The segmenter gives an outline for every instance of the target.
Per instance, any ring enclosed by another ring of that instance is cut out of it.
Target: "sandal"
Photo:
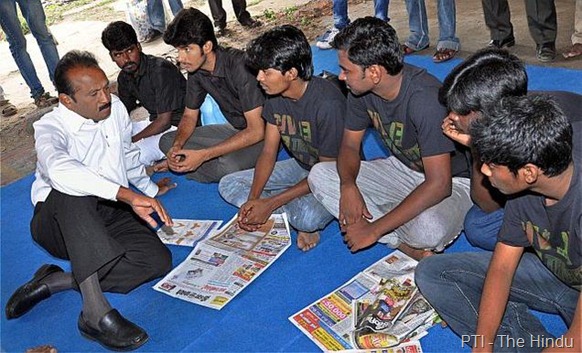
[[[429,46],[428,44],[424,47],[417,50],[411,48],[405,44],[403,44],[402,43],[401,48],[404,56],[409,55],[423,50],[428,48]]]
[[[582,55],[582,43],[576,43],[571,47],[569,51],[563,53],[564,58],[567,59],[573,58]]]
[[[435,63],[439,63],[447,61],[453,58],[458,52],[458,50],[447,48],[440,48],[442,49],[437,49],[437,50],[433,56],[433,62]]]
[[[15,115],[17,112],[17,108],[11,103],[7,100],[2,100],[4,101],[0,101],[1,115],[3,117],[7,117]]]

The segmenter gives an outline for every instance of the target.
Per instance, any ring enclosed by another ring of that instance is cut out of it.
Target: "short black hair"
[[[201,47],[208,41],[212,42],[214,51],[217,46],[217,41],[211,20],[203,13],[199,10],[194,8],[189,8],[187,9],[182,9],[171,22],[168,26],[163,36],[164,43],[176,47],[180,47],[195,44]]]
[[[561,174],[572,161],[572,127],[568,119],[558,105],[548,95],[537,95],[533,96],[524,96],[506,97],[483,113],[482,117],[474,121],[471,126],[472,143],[484,163],[491,163],[505,166],[516,175],[519,169],[529,163],[536,165],[549,177]]]
[[[74,99],[75,90],[69,77],[68,76],[68,72],[72,69],[79,67],[92,68],[96,68],[101,70],[95,57],[93,54],[87,51],[72,50],[65,54],[59,61],[55,69],[55,86],[59,94],[65,94]]]
[[[356,20],[340,31],[334,38],[332,42],[332,47],[339,50],[345,50],[350,61],[359,66],[365,68],[375,65],[379,65],[385,68],[390,75],[395,75],[401,72],[403,65],[403,53],[396,32],[392,26],[384,21],[374,17],[364,17]]]
[[[502,98],[508,96],[521,96],[527,93],[528,78],[523,62],[516,56],[502,49],[492,48],[486,48],[475,53],[455,68],[447,75],[439,92],[439,101],[451,111],[461,115],[467,115],[472,112],[481,112],[497,102]]]
[[[103,31],[101,36],[101,40],[104,46],[110,51],[120,51],[128,48],[134,45],[139,43],[137,37],[136,33],[132,26],[126,22],[120,21],[114,21],[109,24]]]
[[[246,62],[249,67],[255,70],[265,70],[270,68],[278,70],[284,73],[295,67],[298,72],[298,77],[304,80],[310,80],[313,74],[312,55],[311,48],[307,39],[301,30],[291,25],[283,25],[272,29],[262,34],[251,41],[248,45],[246,51]]]

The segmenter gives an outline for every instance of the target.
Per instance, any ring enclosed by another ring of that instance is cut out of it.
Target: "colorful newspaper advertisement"
[[[189,246],[193,247],[199,241],[215,233],[222,223],[222,220],[199,220],[173,219],[174,225],[170,227],[168,226],[162,226],[156,233],[163,243],[173,245]]]
[[[343,350],[338,353],[423,353],[422,348],[419,341],[411,341],[411,342],[407,342],[400,345],[388,348],[376,349],[363,349]]]
[[[257,230],[252,232],[246,231],[238,227],[236,216],[227,224],[210,237],[198,242],[186,259],[153,287],[154,289],[171,296],[197,304],[219,310],[223,307],[273,263],[291,244],[290,232],[287,218],[285,214],[273,214],[266,223]]]
[[[405,343],[413,337],[417,339],[423,336],[425,331],[433,325],[435,312],[419,293],[414,283],[414,271],[417,261],[396,250],[358,274],[344,285],[291,316],[289,320],[310,338],[318,346],[325,351],[336,351],[380,348],[378,352],[396,352],[400,350],[388,350]],[[409,348],[407,351],[414,352],[416,348]],[[413,343],[410,347],[417,347]]]

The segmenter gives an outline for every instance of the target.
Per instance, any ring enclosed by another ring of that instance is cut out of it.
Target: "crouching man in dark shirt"
[[[175,130],[178,125],[184,111],[184,97],[186,90],[186,80],[178,68],[168,60],[143,53],[135,32],[131,25],[121,21],[116,21],[109,24],[102,33],[102,43],[109,51],[110,56],[121,70],[118,77],[118,91],[119,97],[129,112],[133,111],[139,105],[143,106],[149,113],[149,121],[145,120],[133,122],[132,140],[140,150],[140,161],[148,167],[158,160],[165,158],[165,154],[159,149],[159,141],[163,133],[169,130]]]
[[[266,222],[273,212],[286,212],[292,227],[298,231],[297,246],[305,252],[316,246],[319,240],[319,232],[334,218],[311,193],[307,181],[309,170],[319,161],[336,161],[343,132],[346,99],[335,84],[321,77],[312,77],[313,70],[311,49],[305,35],[295,27],[287,25],[272,29],[252,41],[246,51],[248,65],[258,70],[257,79],[270,98],[266,101],[263,111],[263,117],[267,122],[264,147],[255,169],[246,170],[227,175],[219,183],[220,194],[228,202],[240,207],[238,222],[243,229],[254,230]],[[293,158],[276,162],[281,142]]]
[[[254,76],[246,67],[244,54],[241,50],[223,48],[218,45],[210,19],[197,9],[192,8],[182,10],[169,25],[164,35],[164,41],[178,49],[178,60],[182,68],[189,71],[184,114],[176,131],[164,134],[160,141],[160,147],[167,155],[169,168],[174,172],[187,173],[186,177],[201,182],[217,182],[226,174],[254,167],[263,145],[264,122],[261,116],[264,96]],[[214,98],[228,122],[227,124],[208,125],[197,127],[201,106],[207,94]]]

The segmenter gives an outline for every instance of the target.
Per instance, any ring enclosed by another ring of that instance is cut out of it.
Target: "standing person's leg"
[[[566,52],[562,55],[567,59],[577,57],[582,55],[582,0],[576,0],[576,4],[574,20],[574,32],[571,37],[572,47]]]
[[[46,24],[46,16],[40,0],[17,0],[23,15],[30,29],[38,44],[47,67],[50,79],[54,84],[54,77],[56,66],[59,60],[59,56],[55,41]]]
[[[547,62],[555,60],[556,52],[555,44],[557,33],[557,17],[554,0],[526,0],[525,3],[528,25],[530,33],[536,44],[536,49],[537,59],[542,62]]]
[[[186,178],[205,183],[217,182],[224,176],[234,172],[252,168],[255,166],[258,157],[262,150],[263,142],[258,143],[240,150],[221,156],[203,163],[199,168],[192,172],[186,173]],[[197,127],[183,147],[183,149],[198,150],[207,148],[218,144],[237,133],[238,131],[229,124],[211,125]],[[165,154],[171,148],[176,134],[175,130],[174,132],[165,133],[160,140],[160,148]]]
[[[45,91],[38,77],[33,63],[26,49],[26,40],[20,27],[20,23],[18,19],[15,0],[2,0],[0,3],[0,24],[9,44],[9,48],[21,74],[31,91],[31,97],[35,99],[41,96]]]
[[[388,22],[390,21],[389,14],[388,16],[389,10],[388,12],[389,6],[389,0],[375,0],[374,3],[374,9],[375,17]]]
[[[261,22],[253,19],[250,14],[247,10],[247,5],[246,0],[232,0],[233,8],[236,17],[238,21],[243,27],[252,28],[258,27],[262,25]]]
[[[226,27],[226,22],[227,18],[226,13],[222,5],[222,0],[208,0],[210,10],[214,23],[215,30],[219,32],[223,31]]]
[[[471,253],[441,254],[423,259],[418,265],[415,272],[415,280],[421,292],[452,330],[458,335],[470,341],[472,347],[475,343],[475,334],[480,301],[487,269],[491,258],[492,252],[469,252]],[[545,329],[538,319],[528,310],[531,309],[560,315],[569,326],[572,321],[579,294],[579,292],[567,286],[549,271],[533,253],[524,253],[513,280],[507,308],[498,332],[494,352],[514,351],[516,346],[499,346],[503,337],[510,337],[514,339],[523,338],[525,343],[529,346],[532,342],[531,336],[538,336],[552,337]],[[532,351],[531,348],[536,348],[540,352],[543,347],[525,347],[523,351]]]
[[[166,28],[164,7],[163,6],[162,0],[147,0],[147,4],[148,16],[151,27],[156,31],[160,33],[164,32]]]
[[[491,40],[489,44],[490,46],[494,46],[499,48],[515,46],[515,41],[509,5],[507,0],[482,0],[482,4],[484,15],[485,24],[489,28]]]
[[[437,7],[439,27],[439,38],[437,46],[437,51],[433,57],[433,60],[438,63],[452,59],[460,49],[460,43],[459,39],[456,35],[456,7],[455,0],[437,0]]]
[[[409,18],[409,26],[410,34],[405,43],[404,55],[425,49],[429,46],[429,32],[425,0],[405,0],[407,10]]]
[[[333,27],[317,38],[316,46],[321,49],[325,50],[327,49],[331,49],[331,44],[333,40],[340,30],[346,27],[350,22],[348,14],[348,4],[347,0],[333,0],[333,17],[334,23]]]
[[[169,0],[170,9],[171,9],[173,15],[176,16],[178,12],[182,10],[183,8],[183,4],[181,0]]]

